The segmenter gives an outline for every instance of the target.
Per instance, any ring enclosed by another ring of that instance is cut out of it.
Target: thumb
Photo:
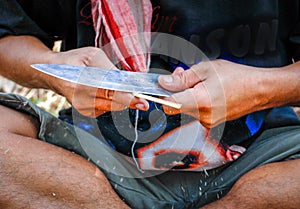
[[[158,81],[159,85],[166,89],[170,91],[181,91],[190,88],[194,87],[196,84],[202,81],[199,76],[193,68],[191,68],[188,70],[179,72],[177,71],[174,73],[170,75],[163,75],[159,76]]]

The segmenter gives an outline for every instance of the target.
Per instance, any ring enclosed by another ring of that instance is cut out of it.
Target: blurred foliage
[[[52,114],[56,116],[58,115],[59,110],[63,109],[64,108],[70,107],[70,105],[66,100],[65,98],[53,92],[53,91],[41,89],[32,89],[23,87],[15,83],[14,82],[2,77],[0,77],[0,90],[1,92],[12,93],[18,94],[29,99],[30,100],[38,106]]]

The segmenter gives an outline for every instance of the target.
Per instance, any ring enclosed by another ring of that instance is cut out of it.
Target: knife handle
[[[136,97],[144,99],[155,102],[161,104],[169,106],[174,108],[179,109],[182,107],[182,104],[177,103],[169,101],[164,100],[159,98],[147,95],[135,92],[131,93]]]

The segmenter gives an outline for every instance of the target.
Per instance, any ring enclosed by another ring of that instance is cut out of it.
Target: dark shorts
[[[90,160],[97,165],[102,170],[109,180],[112,186],[122,199],[123,199],[133,208],[198,208],[204,205],[220,198],[226,194],[232,186],[243,174],[256,167],[269,163],[287,160],[295,159],[300,157],[300,124],[293,123],[285,126],[281,123],[280,127],[270,124],[266,126],[270,127],[253,139],[246,152],[237,160],[220,167],[203,172],[189,172],[170,171],[162,172],[146,171],[142,172],[138,170],[134,162],[114,151],[104,139],[100,137],[96,137],[89,133],[62,121],[37,107],[29,101],[19,96],[11,94],[0,94],[0,104],[36,117],[40,122],[39,139],[74,152]]]

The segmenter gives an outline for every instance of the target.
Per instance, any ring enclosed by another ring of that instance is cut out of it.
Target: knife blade
[[[157,96],[169,97],[172,93],[164,89],[158,85],[158,78],[159,74],[152,73],[132,72],[120,70],[115,70],[92,67],[80,66],[69,65],[63,64],[34,64],[30,66],[42,72],[55,77],[71,82],[92,87],[100,88],[119,91],[126,92],[135,93],[135,96],[140,97],[144,94],[148,95]],[[182,106],[176,103],[163,100],[155,97],[147,96],[147,99],[153,101],[173,107],[178,109]]]

